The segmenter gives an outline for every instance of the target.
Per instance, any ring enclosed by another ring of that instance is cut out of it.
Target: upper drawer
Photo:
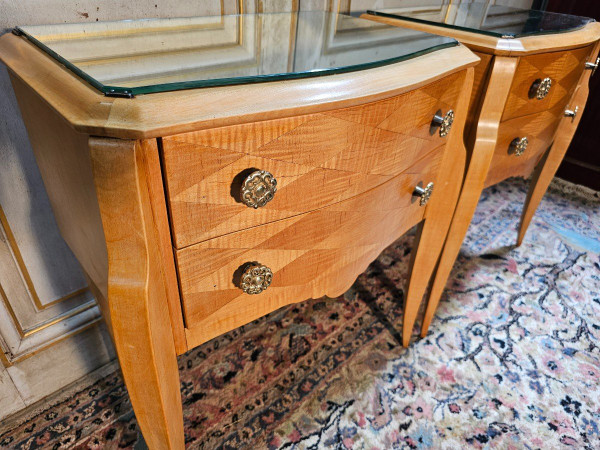
[[[444,145],[448,137],[440,137],[439,128],[432,127],[432,120],[438,109],[445,113],[454,108],[464,76],[463,71],[413,91],[387,99],[358,106],[314,114],[207,130],[168,137],[162,140],[164,170],[175,246],[181,248],[215,237],[315,210],[353,197],[384,183],[403,171],[432,150]],[[256,209],[241,202],[241,188],[248,175],[257,170],[269,172],[276,180],[276,193],[271,201]]]
[[[502,118],[503,121],[559,107],[564,108],[573,94],[579,79],[585,67],[585,63],[589,58],[594,46],[593,45],[573,50],[547,53],[521,57],[519,62]],[[548,78],[552,81],[545,97],[543,97],[544,89],[541,82]],[[544,98],[537,98],[539,84],[539,96]]]

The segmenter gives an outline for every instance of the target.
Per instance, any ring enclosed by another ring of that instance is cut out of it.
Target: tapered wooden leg
[[[456,114],[453,131],[450,136],[433,193],[425,211],[425,219],[419,226],[413,247],[413,252],[409,269],[408,284],[404,308],[403,329],[402,338],[404,347],[408,346],[424,293],[430,281],[446,237],[452,216],[460,190],[466,159],[466,151],[462,137],[468,109],[468,105],[473,82],[474,71],[471,67],[466,73],[461,95],[455,108]]]
[[[476,131],[475,143],[470,158],[460,196],[452,220],[443,251],[436,269],[421,329],[421,336],[425,337],[447,281],[473,216],[480,197],[494,152],[498,135],[498,129],[517,64],[518,58],[495,57],[485,99],[483,103]]]
[[[89,141],[94,178],[108,251],[108,303],[110,324],[123,375],[140,428],[150,449],[184,449],[184,431],[179,378],[175,347],[167,300],[167,285],[161,262],[158,228],[153,215],[147,169],[150,153],[157,162],[156,141],[132,141],[93,138]]]
[[[563,118],[555,134],[555,138],[552,146],[540,162],[534,171],[525,203],[521,218],[517,240],[517,245],[520,246],[523,240],[532,219],[549,185],[556,173],[567,151],[575,133],[584,110],[589,93],[589,83],[590,71],[585,71],[582,76],[580,83],[567,109],[573,110],[579,108],[576,118],[567,117]],[[598,52],[598,44],[596,50],[591,54],[596,55]]]

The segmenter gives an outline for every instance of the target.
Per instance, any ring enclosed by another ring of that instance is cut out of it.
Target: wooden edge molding
[[[406,61],[368,70],[311,78],[210,88],[206,88],[142,95],[132,99],[106,97],[86,83],[22,37],[6,34],[0,37],[0,58],[14,75],[28,85],[52,108],[69,122],[76,130],[90,135],[131,139],[146,139],[204,129],[313,113],[371,102],[406,92],[478,63],[480,59],[462,45],[437,51]]]
[[[453,38],[475,50],[499,56],[522,56],[548,52],[572,49],[587,45],[600,39],[600,23],[594,22],[588,24],[580,29],[569,32],[531,36],[513,39],[490,36],[471,32],[415,22],[401,19],[363,14],[362,18],[390,25],[422,31]]]

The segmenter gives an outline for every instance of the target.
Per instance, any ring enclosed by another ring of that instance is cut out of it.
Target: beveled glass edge
[[[507,38],[512,39],[536,36],[559,34],[575,31],[583,28],[589,24],[595,22],[595,19],[586,17],[584,17],[590,21],[579,26],[563,30],[553,30],[523,33],[500,33],[461,26],[432,21],[410,17],[399,14],[387,13],[381,11],[367,10],[366,13],[371,15],[403,20],[428,25],[438,26],[444,28],[469,32],[475,34],[480,34],[500,38]],[[540,12],[551,14],[559,14],[541,11]]]
[[[98,90],[103,93],[106,94],[104,85],[100,82],[77,67],[45,45],[40,41],[26,32],[18,26],[13,29],[13,34],[23,37],[56,60],[66,68]],[[125,96],[125,93],[121,94]]]
[[[136,95],[157,93],[200,88],[260,83],[264,82],[308,78],[370,69],[385,66],[419,57],[440,50],[460,45],[458,41],[452,38],[445,38],[451,41],[429,47],[422,50],[397,57],[361,64],[323,69],[294,73],[285,73],[227,78],[219,78],[207,80],[198,80],[150,85],[126,88],[124,87],[105,85],[83,71],[19,27],[14,27],[13,33],[25,38],[59,62],[67,69],[107,96],[132,98]]]

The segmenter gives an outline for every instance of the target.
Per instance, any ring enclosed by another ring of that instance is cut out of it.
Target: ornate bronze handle
[[[449,133],[452,127],[454,119],[455,114],[453,110],[449,110],[444,116],[441,110],[438,110],[434,116],[432,123],[432,130],[439,126],[439,133],[440,137],[446,137]]]
[[[246,178],[242,184],[240,197],[243,203],[250,207],[257,208],[265,206],[268,202],[272,200],[277,190],[277,181],[273,175],[267,171],[257,170],[252,173]]]
[[[242,275],[241,282],[241,287],[244,292],[248,294],[259,294],[268,288],[271,283],[273,275],[271,269],[258,263],[250,263],[245,269]]]
[[[432,194],[434,186],[433,182],[428,183],[425,188],[422,187],[422,183],[420,182],[415,188],[413,192],[413,196],[421,198],[419,202],[420,206],[425,206],[429,200]]]
[[[592,76],[594,75],[597,69],[600,64],[600,57],[598,57],[595,62],[596,63],[590,62],[586,62],[585,65],[585,69],[592,70]]]
[[[522,138],[516,138],[511,142],[511,146],[510,147],[512,151],[516,156],[520,156],[523,155],[529,143],[527,136]]]
[[[552,82],[551,78],[547,78],[535,80],[531,87],[530,92],[530,97],[533,98],[535,97],[539,100],[543,100],[549,93],[552,86]]]
[[[574,119],[577,117],[579,109],[578,105],[574,110],[566,109],[564,113],[566,117],[570,117],[570,118]]]

